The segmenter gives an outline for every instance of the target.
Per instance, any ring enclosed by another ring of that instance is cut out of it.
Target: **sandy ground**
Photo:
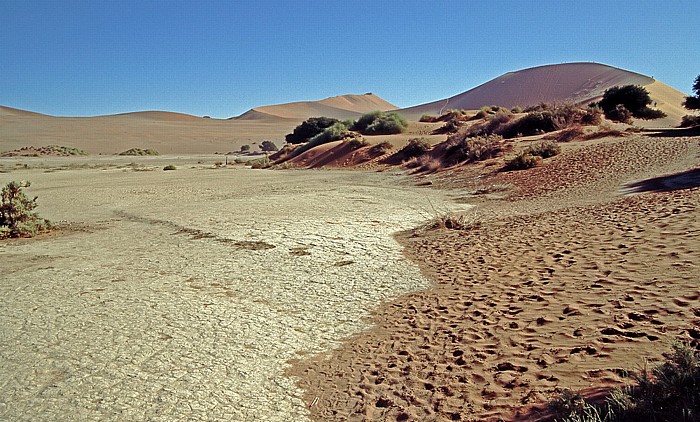
[[[463,198],[478,205],[468,213],[472,225],[464,230],[409,231],[400,236],[408,254],[434,283],[429,290],[411,293],[380,306],[373,314],[374,328],[349,339],[334,351],[296,361],[290,373],[297,375],[315,420],[437,420],[538,420],[546,403],[560,388],[586,392],[625,383],[622,373],[662,359],[672,340],[697,341],[700,337],[700,177],[700,146],[697,137],[652,137],[634,136],[566,146],[562,154],[529,171],[507,173],[489,172],[488,168],[456,170],[426,178],[435,186],[460,187],[464,190],[490,192]]]
[[[1,280],[0,291],[0,420],[181,420],[302,421],[310,414],[297,384],[284,373],[290,359],[317,354],[339,346],[341,340],[370,327],[364,318],[380,301],[429,285],[416,266],[407,262],[391,233],[410,228],[433,215],[433,210],[454,208],[440,191],[414,187],[405,177],[394,174],[329,171],[254,171],[239,167],[215,170],[198,158],[87,158],[79,159],[4,159],[0,181],[31,180],[29,194],[39,196],[39,214],[68,227],[51,235],[0,243]],[[179,170],[163,172],[162,164],[176,162]]]

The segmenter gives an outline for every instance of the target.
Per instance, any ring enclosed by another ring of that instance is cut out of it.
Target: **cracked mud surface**
[[[348,172],[263,172],[238,168],[221,170],[183,169],[173,172],[135,172],[127,169],[91,168],[48,173],[30,169],[0,175],[0,182],[31,179],[30,195],[37,195],[40,215],[54,221],[71,221],[67,229],[35,239],[0,243],[1,280],[0,292],[0,420],[305,420],[308,413],[294,380],[283,375],[289,359],[330,350],[344,338],[367,327],[366,316],[381,300],[428,286],[418,269],[404,260],[392,233],[418,225],[438,209],[451,207],[438,192],[413,187],[405,178],[391,174]]]

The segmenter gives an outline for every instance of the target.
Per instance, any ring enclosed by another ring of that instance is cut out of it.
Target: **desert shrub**
[[[684,128],[689,127],[700,126],[700,116],[686,115],[685,117],[684,115],[681,121],[680,126]]]
[[[544,158],[548,158],[557,155],[561,152],[561,147],[555,143],[550,141],[542,141],[542,142],[535,144],[529,146],[524,152],[527,154],[534,156],[538,156]]]
[[[169,171],[176,170],[176,166],[172,165],[167,165],[162,169],[165,171]],[[221,162],[219,162],[219,167],[221,164]]]
[[[604,402],[599,404],[588,403],[580,394],[566,390],[550,402],[549,406],[555,415],[556,420],[569,421],[603,421],[607,422],[626,421],[695,421],[700,413],[700,357],[697,351],[687,344],[673,343],[671,353],[667,354],[665,362],[651,369],[645,368],[638,373],[630,373],[635,385],[612,390]]]
[[[503,137],[496,135],[491,135],[471,137],[463,133],[458,133],[448,138],[445,144],[445,152],[443,156],[443,161],[445,165],[450,166],[462,163],[469,163],[484,160],[502,155],[504,150]]]
[[[423,138],[413,138],[408,141],[407,145],[402,148],[400,152],[405,158],[416,157],[423,155],[431,149],[431,146],[428,141]]]
[[[260,149],[265,152],[269,152],[278,151],[279,148],[272,141],[268,140],[263,140],[259,146]]]
[[[700,74],[696,78],[692,87],[692,89],[695,95],[686,97],[684,101],[683,106],[687,109],[691,110],[695,110],[700,109]]]
[[[364,139],[365,138],[359,137],[354,137],[344,142],[351,148],[354,149],[358,149],[369,145],[369,142]]]
[[[370,147],[370,152],[374,155],[384,155],[386,154],[393,149],[393,145],[389,142],[385,141],[375,145],[371,148]]]
[[[520,106],[514,106],[510,111],[514,114],[522,113],[523,110],[522,109]]]
[[[527,113],[545,111],[551,110],[555,107],[551,104],[550,104],[542,102],[536,105],[527,106],[523,111],[523,112]]]
[[[584,125],[599,125],[602,120],[602,116],[603,112],[600,108],[596,106],[597,107],[588,107],[583,115],[581,116],[580,123]]]
[[[123,156],[155,156],[159,155],[159,152],[153,149],[152,149],[131,148],[118,154],[118,155]]]
[[[506,138],[512,138],[518,135],[529,136],[553,131],[559,128],[553,112],[551,111],[533,111],[535,112],[530,112],[521,118],[512,122],[508,125],[501,128],[499,133]]]
[[[31,237],[48,230],[53,226],[49,221],[39,217],[34,211],[37,206],[37,197],[31,199],[24,193],[23,188],[30,187],[30,182],[20,182],[12,181],[3,187],[0,196],[0,239],[15,237]]]
[[[618,122],[624,123],[628,123],[628,124],[632,122],[632,114],[623,104],[619,104],[613,109],[605,112],[606,117],[611,120]]]
[[[438,117],[436,116],[435,116],[424,114],[419,118],[419,122],[429,123],[433,123],[438,121]]]
[[[535,156],[522,152],[514,158],[506,163],[504,170],[507,171],[524,170],[529,169],[535,167],[539,165],[541,161],[541,157]]]
[[[241,154],[242,153],[250,152],[251,148],[251,146],[247,144],[243,144],[245,145],[241,145],[240,150]]]
[[[251,159],[248,163],[252,169],[263,169],[271,167],[272,163],[269,158],[270,157],[265,156],[260,158],[252,160]]]
[[[458,119],[452,119],[447,121],[444,125],[433,133],[438,133],[449,134],[458,132],[462,127],[464,123]]]
[[[311,117],[303,122],[295,128],[291,134],[286,135],[285,139],[287,143],[295,144],[307,142],[308,140],[322,132],[325,129],[339,122],[339,120],[337,119],[325,117]]]
[[[446,112],[439,117],[438,120],[446,122],[455,119],[461,121],[466,121],[471,118],[468,114],[466,110],[458,109],[451,109]]]
[[[305,144],[299,146],[293,150],[293,155],[296,156],[317,146],[327,143],[342,140],[350,137],[354,137],[353,133],[349,132],[345,123],[339,121],[334,124],[313,137]]]
[[[632,119],[620,120],[621,118],[625,118],[625,113],[621,113],[620,105],[624,107],[633,117],[644,119],[655,119],[667,116],[666,114],[658,110],[653,110],[648,107],[652,102],[648,92],[645,88],[637,85],[627,85],[625,86],[617,86],[610,88],[605,91],[602,99],[598,104],[605,114],[609,119],[624,122],[628,122]]]
[[[485,118],[483,122],[475,124],[469,128],[469,136],[478,136],[494,134],[500,134],[508,124],[508,123],[512,121],[513,117],[512,113],[508,110],[499,110],[498,112]]]
[[[398,114],[394,113],[386,113],[379,111],[363,114],[352,126],[351,129],[359,132],[365,135],[384,135],[401,133],[407,129],[407,123],[405,119]]]

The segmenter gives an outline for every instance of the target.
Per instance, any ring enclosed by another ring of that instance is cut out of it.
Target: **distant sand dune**
[[[309,117],[331,117],[340,119],[355,118],[364,113],[377,110],[383,111],[397,108],[390,103],[373,94],[369,93],[362,95],[347,95],[332,97],[318,101],[309,101],[257,107],[233,119],[241,120],[279,118],[304,120]]]

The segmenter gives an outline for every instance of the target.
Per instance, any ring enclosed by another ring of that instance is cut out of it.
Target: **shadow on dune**
[[[665,192],[683,189],[689,189],[700,186],[700,167],[682,172],[648,179],[632,183],[625,186],[626,190],[630,193],[637,193],[653,191],[654,192]]]

